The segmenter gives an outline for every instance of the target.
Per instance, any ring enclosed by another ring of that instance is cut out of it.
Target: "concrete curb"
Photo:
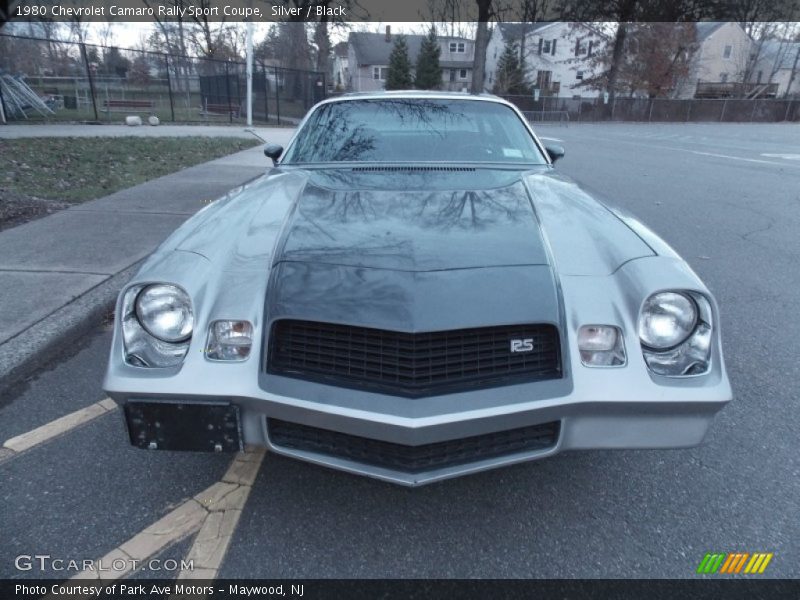
[[[137,262],[111,277],[79,296],[27,329],[0,345],[0,394],[36,372],[64,352],[78,338],[88,333],[99,324],[106,313],[113,308],[119,291],[136,272],[142,261]]]

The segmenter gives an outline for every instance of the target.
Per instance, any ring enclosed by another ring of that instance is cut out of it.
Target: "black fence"
[[[612,102],[605,103],[603,98],[575,98],[541,97],[537,100],[531,96],[504,96],[515,105],[532,121],[543,121],[565,123],[576,122],[623,121],[657,122],[767,122],[800,121],[800,99],[703,99],[617,98]]]
[[[0,34],[0,101],[7,120],[120,121],[127,115],[154,116],[162,121],[219,123],[224,122],[244,122],[246,118],[246,63],[209,59]],[[254,121],[292,124],[298,122],[312,105],[326,97],[325,73],[254,63],[252,113]]]

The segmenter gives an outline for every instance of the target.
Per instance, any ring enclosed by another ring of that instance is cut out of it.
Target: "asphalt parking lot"
[[[702,447],[687,450],[578,452],[414,489],[405,489],[268,454],[263,458],[218,571],[218,577],[400,577],[564,578],[571,577],[692,578],[705,552],[774,552],[767,575],[782,578],[800,578],[800,414],[798,410],[800,321],[800,125],[701,124],[683,125],[620,124],[537,127],[547,143],[561,143],[567,151],[558,168],[642,219],[683,255],[714,293],[721,307],[724,352],[736,399],[718,415]],[[0,532],[0,577],[62,577],[73,573],[15,569],[16,556],[39,554],[78,559],[101,558],[224,478],[232,456],[139,451],[129,447],[120,410],[112,409],[54,439],[0,460]],[[110,339],[109,324],[98,322],[96,332],[67,350],[60,363],[0,398],[0,442],[103,400],[101,385]],[[157,557],[178,559],[188,556],[198,540],[192,534],[158,549]],[[136,577],[169,575],[139,572]]]

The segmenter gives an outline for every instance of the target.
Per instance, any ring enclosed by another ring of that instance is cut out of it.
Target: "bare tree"
[[[489,40],[489,33],[488,26],[490,19],[496,16],[493,0],[475,0],[477,7],[477,27],[476,31],[471,88],[471,93],[479,93],[483,92],[483,88],[485,72],[486,53]]]

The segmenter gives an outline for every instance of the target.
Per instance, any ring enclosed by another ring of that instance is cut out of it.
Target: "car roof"
[[[353,100],[409,99],[432,99],[485,101],[498,103],[514,107],[514,105],[501,97],[487,93],[480,93],[478,94],[467,92],[433,91],[415,90],[394,90],[390,91],[352,92],[327,98],[318,103],[323,104]]]

